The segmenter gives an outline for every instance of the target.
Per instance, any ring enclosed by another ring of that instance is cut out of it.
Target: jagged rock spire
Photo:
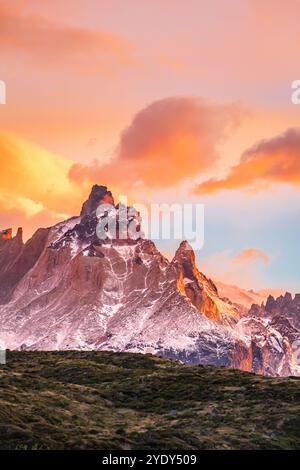
[[[23,242],[23,228],[21,227],[19,227],[16,234],[16,238],[21,242]]]
[[[92,188],[91,192],[88,199],[83,204],[80,216],[82,217],[95,211],[101,202],[110,203],[110,204],[114,204],[114,200],[112,194],[108,189],[106,186],[98,185],[94,185]]]

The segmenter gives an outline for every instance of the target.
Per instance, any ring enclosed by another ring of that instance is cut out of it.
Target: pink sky
[[[298,58],[300,2],[296,0],[226,0],[198,1],[154,0],[150,2],[133,0],[18,0],[0,1],[0,78],[7,84],[7,104],[0,107],[0,193],[1,225],[23,225],[27,237],[40,225],[48,225],[77,212],[92,183],[103,183],[136,197],[135,180],[141,182],[144,196],[149,201],[154,197],[163,201],[181,193],[186,201],[194,200],[193,188],[199,188],[199,198],[206,197],[216,185],[210,181],[222,179],[223,183],[217,183],[217,192],[209,200],[217,204],[224,199],[219,191],[230,187],[236,194],[261,189],[261,205],[266,199],[266,191],[274,191],[279,206],[290,186],[298,198],[299,170],[298,166],[299,144],[295,143],[288,173],[281,165],[274,178],[273,158],[286,162],[284,154],[264,153],[263,161],[259,155],[251,166],[252,178],[250,182],[240,161],[241,156],[263,138],[271,142],[299,124],[300,107],[291,105],[291,82],[299,77]],[[264,241],[255,237],[243,246],[241,240],[232,250],[254,249],[267,251]],[[163,175],[159,170],[161,164],[170,169]],[[289,267],[293,279],[299,279],[293,269]],[[291,147],[289,141],[282,151],[288,152]]]

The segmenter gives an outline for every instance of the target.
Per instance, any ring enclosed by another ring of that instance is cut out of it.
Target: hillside
[[[0,449],[164,449],[300,449],[300,443],[300,399],[299,378],[274,378],[258,376],[236,370],[206,366],[189,366],[147,355],[105,352],[8,352],[7,366],[0,366]]]

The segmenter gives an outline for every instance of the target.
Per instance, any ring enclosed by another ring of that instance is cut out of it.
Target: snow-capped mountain
[[[88,199],[84,204],[80,215],[47,229],[39,229],[27,243],[23,243],[21,230],[12,240],[0,240],[0,342],[10,349],[51,350],[79,349],[84,350],[107,350],[151,353],[192,363],[223,365],[270,375],[298,375],[298,369],[293,360],[292,344],[299,331],[299,309],[290,311],[288,305],[281,316],[279,304],[275,322],[266,312],[268,308],[253,306],[248,315],[242,315],[237,305],[219,296],[217,286],[196,268],[194,253],[186,242],[182,242],[171,262],[164,258],[151,241],[142,238],[140,215],[132,208],[124,208],[130,213],[129,222],[136,232],[136,237],[116,239],[107,231],[108,238],[104,240],[99,239],[97,228],[102,217],[107,216],[104,203],[114,205],[118,232],[122,231],[121,216],[124,206],[114,204],[113,195],[103,186],[94,186]],[[297,317],[294,322],[290,321],[289,315]]]

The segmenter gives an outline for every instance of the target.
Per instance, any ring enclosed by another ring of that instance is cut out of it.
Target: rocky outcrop
[[[12,228],[8,228],[10,229],[1,230],[0,233],[0,244],[3,241],[12,239]]]
[[[185,295],[196,308],[209,319],[221,323],[233,326],[239,319],[239,311],[233,306],[231,302],[220,298],[215,284],[197,269],[195,261],[195,255],[189,244],[184,240],[178,249],[172,262],[176,269],[178,274],[178,279],[177,286],[182,295]]]
[[[287,293],[283,296],[279,296],[276,300],[273,296],[269,296],[265,305],[261,305],[253,304],[247,315],[240,320],[237,326],[241,333],[245,335],[251,336],[253,344],[253,368],[254,372],[261,373],[268,375],[298,375],[300,372],[299,364],[296,363],[293,357],[292,350],[293,342],[300,340],[300,297],[298,293],[293,299],[291,293]]]
[[[0,304],[4,304],[10,301],[13,293],[18,284],[21,280],[31,269],[39,258],[44,249],[49,231],[48,229],[39,229],[29,241],[25,244],[23,243],[22,234],[22,229],[19,229],[15,237],[6,241],[0,245]]]

